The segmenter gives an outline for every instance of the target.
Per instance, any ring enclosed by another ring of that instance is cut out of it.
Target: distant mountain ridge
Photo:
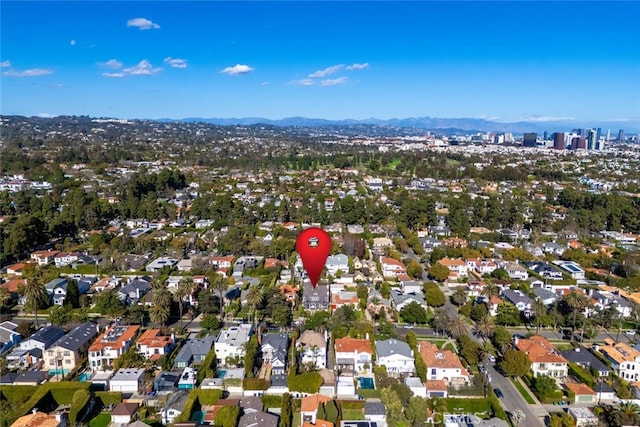
[[[623,129],[627,135],[640,132],[640,122],[622,121],[598,121],[591,123],[573,120],[500,122],[474,118],[434,118],[428,117],[402,118],[394,118],[385,120],[373,118],[358,120],[352,119],[334,120],[300,117],[290,117],[276,120],[256,117],[238,118],[204,118],[192,117],[180,119],[158,119],[161,121],[200,122],[218,125],[248,125],[263,124],[287,127],[341,126],[358,125],[372,125],[423,129],[427,130],[448,129],[457,129],[465,131],[500,132],[508,132],[519,134],[526,132],[565,132],[580,128],[601,128],[604,135],[609,128],[613,137],[617,136],[618,129]]]

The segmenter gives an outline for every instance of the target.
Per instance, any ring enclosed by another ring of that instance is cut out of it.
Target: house
[[[62,412],[53,414],[48,414],[36,410],[28,414],[18,418],[10,427],[60,427],[68,425],[68,420],[67,413]]]
[[[177,389],[180,378],[180,374],[175,372],[171,372],[161,371],[158,375],[154,380],[153,387],[153,391],[158,392],[173,392]]]
[[[139,407],[138,403],[130,402],[120,402],[111,412],[111,427],[125,427],[136,419],[137,414]]]
[[[596,403],[596,392],[590,387],[582,383],[573,383],[565,382],[564,387],[569,391],[573,393],[574,395],[573,403],[589,403],[591,404]]]
[[[467,265],[464,260],[457,258],[453,259],[446,257],[437,261],[437,263],[448,268],[449,270],[449,276],[453,278],[464,277],[468,275],[469,270]]]
[[[344,306],[350,306],[355,309],[357,309],[361,300],[358,297],[356,292],[342,291],[331,295],[331,309],[334,310]]]
[[[571,350],[560,351],[561,355],[569,362],[577,364],[588,372],[590,371],[594,371],[598,372],[599,377],[607,377],[611,371],[611,369],[599,359],[593,355],[590,351],[579,347]]]
[[[239,362],[245,356],[245,344],[249,341],[252,330],[252,324],[241,324],[237,326],[226,327],[220,331],[216,339],[214,347],[218,365],[223,366],[227,365],[229,359],[234,359]]]
[[[159,257],[154,260],[145,267],[145,271],[150,272],[158,272],[166,267],[171,268],[177,265],[178,261],[177,259],[168,257]]]
[[[524,263],[528,268],[538,274],[544,279],[549,280],[562,280],[562,272],[545,262],[539,262],[530,262]]]
[[[622,318],[627,318],[631,316],[633,309],[633,305],[621,296],[608,291],[602,290],[596,291],[592,290],[588,293],[593,302],[594,307],[601,311],[613,306]]]
[[[497,264],[493,260],[487,259],[476,258],[474,259],[466,259],[466,263],[467,265],[468,271],[474,271],[481,275],[490,274],[497,268]]]
[[[164,355],[168,355],[175,346],[175,339],[173,334],[168,336],[161,333],[160,329],[149,329],[141,334],[136,343],[136,347],[137,351],[148,359],[157,360]]]
[[[48,377],[48,373],[43,371],[32,370],[28,371],[19,373],[9,373],[5,375],[0,378],[0,385],[21,385],[38,386],[42,384],[47,381]]]
[[[459,385],[467,383],[470,377],[469,374],[462,364],[458,356],[449,350],[439,350],[436,345],[427,341],[420,341],[418,344],[418,350],[427,368],[427,380],[443,380],[446,384]],[[427,384],[427,391],[429,389]]]
[[[562,378],[568,376],[568,362],[552,344],[545,338],[539,335],[535,335],[527,339],[515,339],[515,348],[526,353],[531,363],[531,367],[534,377],[541,375],[546,375],[552,377],[557,377]]]
[[[149,260],[151,256],[151,252],[147,254],[143,255],[134,254],[130,254],[126,255],[123,261],[123,270],[126,271],[132,271],[130,272],[141,270],[144,266]]]
[[[142,391],[145,369],[141,368],[120,368],[109,381],[109,391],[136,394]]]
[[[52,280],[45,285],[45,289],[51,300],[53,304],[61,306],[63,305],[67,294],[68,278],[57,278]]]
[[[425,398],[427,397],[426,388],[425,384],[421,380],[420,378],[416,377],[406,377],[404,381],[405,385],[410,389],[414,396],[417,396]]]
[[[421,307],[426,308],[426,302],[423,295],[414,293],[410,294],[403,294],[396,290],[395,290],[390,293],[392,305],[397,311],[399,311],[406,306],[414,302],[420,305]]]
[[[20,333],[16,332],[17,324],[9,321],[5,321],[0,324],[0,354],[5,352],[15,345],[19,344],[22,338]]]
[[[585,279],[585,270],[578,264],[572,261],[557,260],[552,262],[559,267],[563,272],[567,274],[573,279],[581,280]]]
[[[386,366],[388,373],[393,376],[401,376],[399,375],[409,376],[415,374],[415,366],[413,352],[406,342],[396,340],[395,338],[375,342],[376,354],[377,354],[376,365],[381,366]]]
[[[273,414],[261,411],[248,413],[245,411],[243,415],[239,418],[238,423],[238,427],[278,427],[279,416]]]
[[[583,407],[572,407],[567,410],[570,416],[574,418],[576,423],[576,427],[586,427],[590,426],[599,425],[599,419],[589,408]]]
[[[164,425],[173,424],[176,420],[181,414],[186,404],[189,394],[188,390],[179,390],[170,395],[166,403],[164,411],[161,411],[161,418]]]
[[[561,256],[565,251],[566,247],[557,243],[553,242],[546,242],[542,244],[542,250],[545,254],[549,254],[557,256]]]
[[[405,265],[401,262],[393,258],[387,257],[382,257],[380,261],[381,262],[382,274],[385,277],[396,277],[400,274],[405,274],[407,270]]]
[[[146,276],[144,277],[137,277],[131,280],[124,286],[118,290],[118,298],[127,305],[137,304],[140,299],[151,289],[151,283],[152,279]]]
[[[6,269],[7,274],[10,275],[22,276],[22,273],[26,265],[25,263],[17,263],[15,264],[9,265]]]
[[[371,342],[368,338],[364,339],[359,339],[347,337],[335,340],[335,359],[340,371],[359,373],[363,373],[372,369],[372,358],[373,352]]]
[[[66,373],[76,367],[79,362],[87,356],[87,352],[90,345],[93,340],[98,334],[98,324],[87,322],[76,327],[53,343],[43,354],[44,364],[44,368],[50,371]]]
[[[89,348],[88,362],[88,368],[93,371],[98,370],[106,370],[111,368],[114,362],[130,348],[136,337],[140,328],[140,325],[124,326],[114,324],[107,329]]]
[[[365,400],[364,409],[365,420],[378,423],[379,426],[383,426],[387,424],[386,417],[386,410],[385,405],[381,402],[374,402],[370,400],[366,401]]]
[[[178,389],[192,389],[196,387],[197,379],[197,375],[196,371],[192,368],[186,367],[180,375],[178,383]]]
[[[525,316],[530,316],[533,303],[532,299],[519,290],[504,289],[501,294],[504,299],[516,306],[517,309],[525,314]]]
[[[348,256],[343,254],[338,254],[327,257],[325,265],[327,269],[328,274],[335,277],[340,270],[343,273],[348,273],[349,271]]]
[[[217,270],[224,268],[225,269],[230,269],[232,265],[234,258],[235,257],[231,255],[229,256],[212,256],[208,259],[213,268]]]
[[[406,294],[414,293],[418,294],[423,292],[423,284],[413,280],[401,280],[400,283],[402,292]]]
[[[79,260],[80,254],[77,252],[58,252],[54,257],[54,261],[56,268],[59,268],[67,266]]]
[[[53,251],[43,250],[41,251],[36,251],[30,254],[30,259],[35,262],[36,262],[38,266],[44,266],[53,263],[55,257],[58,253],[58,251]]]
[[[43,328],[39,329],[26,339],[25,339],[20,342],[20,349],[25,350],[30,350],[36,348],[41,350],[45,350],[52,346],[58,339],[64,335],[64,329],[54,326],[46,326]]]
[[[516,280],[524,280],[522,281],[528,280],[529,274],[526,268],[516,262],[507,262],[502,265],[502,267],[508,274],[511,279]]]
[[[310,330],[305,330],[298,339],[296,343],[297,354],[301,365],[306,365],[311,366],[315,369],[323,369],[326,367],[327,355],[327,348],[328,338],[326,332],[324,334]]]
[[[175,360],[174,365],[175,368],[186,368],[192,363],[198,363],[203,362],[206,356],[211,349],[215,340],[215,337],[207,337],[200,339],[190,339],[186,341],[184,345],[180,350]]]
[[[318,408],[320,404],[325,404],[333,399],[331,397],[319,394],[315,394],[307,396],[301,398],[300,407],[301,424],[308,422],[315,424],[317,415]]]
[[[260,339],[262,358],[263,364],[270,364],[272,374],[284,374],[286,369],[288,350],[288,334],[271,334],[267,333],[261,335]]]
[[[305,281],[303,287],[303,292],[302,303],[305,310],[315,311],[316,310],[328,310],[330,301],[329,292],[329,286],[320,284],[315,287],[314,288],[310,281]]]
[[[558,300],[559,296],[555,293],[547,289],[540,287],[533,287],[531,290],[534,295],[535,295],[535,299],[540,300],[544,305],[549,306],[553,304],[554,302]]]
[[[627,381],[632,382],[640,381],[640,350],[621,342],[615,343],[611,338],[605,338],[605,346],[601,346],[597,349],[605,358],[611,362],[611,367],[619,377]]]
[[[448,397],[448,390],[447,383],[443,380],[427,380],[425,384],[427,397],[430,398],[437,397],[444,398]]]

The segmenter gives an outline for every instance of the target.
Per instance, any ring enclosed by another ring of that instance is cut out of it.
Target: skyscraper
[[[557,132],[553,134],[554,138],[554,143],[553,148],[557,150],[563,150],[566,148],[565,145],[565,136],[564,132]]]
[[[594,129],[592,129],[588,131],[587,140],[587,150],[595,150],[597,147],[597,131]]]
[[[586,140],[583,136],[573,137],[571,144],[573,150],[584,149],[586,149]]]
[[[537,142],[537,133],[524,133],[523,138],[523,146],[528,147],[535,147]]]
[[[623,142],[625,141],[625,137],[624,130],[622,129],[620,129],[618,135],[618,141]]]

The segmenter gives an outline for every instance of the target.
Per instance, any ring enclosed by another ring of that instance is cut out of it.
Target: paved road
[[[543,405],[531,405],[527,403],[511,381],[496,370],[493,363],[487,362],[485,364],[492,388],[499,388],[502,392],[504,396],[501,400],[501,404],[507,412],[511,412],[516,409],[521,409],[524,413],[526,418],[523,425],[530,426],[545,426],[545,419],[549,414]]]

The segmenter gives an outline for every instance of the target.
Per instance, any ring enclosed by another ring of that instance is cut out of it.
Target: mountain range
[[[200,122],[221,125],[247,125],[264,124],[287,127],[349,126],[356,125],[371,125],[408,128],[415,128],[429,130],[456,129],[461,131],[486,132],[510,132],[516,134],[521,134],[525,132],[569,132],[574,129],[580,129],[601,128],[604,136],[609,129],[613,138],[617,137],[619,129],[624,129],[626,136],[640,132],[640,121],[596,121],[591,123],[573,120],[501,122],[475,118],[441,118],[425,117],[405,118],[401,119],[395,118],[385,120],[373,118],[358,120],[351,119],[339,120],[333,120],[299,117],[292,117],[275,120],[255,117],[239,118],[203,118],[192,117],[180,119],[159,119],[163,121]]]

